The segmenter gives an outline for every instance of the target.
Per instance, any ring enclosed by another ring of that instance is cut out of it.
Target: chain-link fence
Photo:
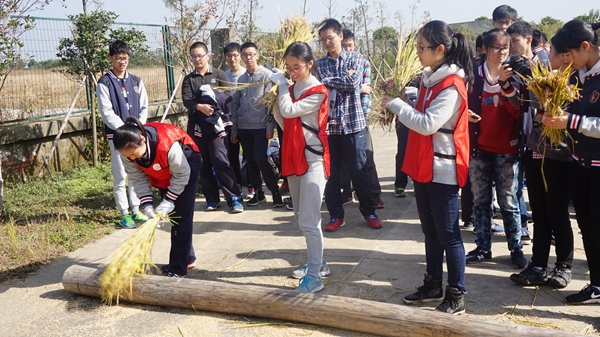
[[[60,115],[65,113],[72,101],[78,85],[59,72],[59,59],[57,55],[60,38],[72,37],[71,20],[63,19],[35,17],[35,27],[27,32],[22,36],[21,61],[8,76],[0,97],[0,123]],[[165,33],[169,28],[163,25],[124,23],[115,23],[116,28],[134,28],[142,32],[145,36],[149,54],[143,56],[133,55],[128,68],[130,72],[142,78],[146,88],[151,102],[163,101],[168,99],[174,85],[173,70],[166,66],[164,48],[167,42]],[[83,94],[79,96],[74,109],[79,112],[88,112],[91,103],[88,86],[87,95]]]

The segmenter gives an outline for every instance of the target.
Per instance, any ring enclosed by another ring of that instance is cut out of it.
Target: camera
[[[532,77],[532,72],[529,66],[525,60],[520,56],[516,55],[512,55],[502,64],[508,64],[511,69],[516,73],[520,74],[524,77]]]

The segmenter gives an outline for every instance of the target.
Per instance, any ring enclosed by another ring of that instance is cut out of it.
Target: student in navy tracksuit
[[[113,139],[116,149],[120,152],[122,161],[127,172],[131,183],[140,197],[141,203],[148,217],[154,217],[152,186],[158,188],[163,199],[156,209],[156,213],[162,216],[167,216],[175,222],[171,229],[171,247],[168,265],[163,269],[169,277],[187,277],[187,269],[195,267],[196,258],[192,244],[193,220],[195,200],[199,174],[202,164],[202,158],[197,146],[189,135],[181,129],[173,125],[164,123],[149,123],[143,126],[139,120],[134,117],[128,117],[125,124],[117,129]]]
[[[566,297],[566,301],[573,304],[588,304],[593,303],[600,304],[600,120],[600,49],[598,45],[599,40],[596,31],[600,27],[600,23],[591,25],[579,20],[572,20],[565,24],[551,40],[552,47],[563,58],[571,62],[573,67],[579,70],[579,78],[581,89],[581,98],[570,111],[562,116],[552,118],[544,117],[541,122],[547,126],[558,129],[567,129],[574,142],[566,142],[573,145],[573,163],[571,167],[572,200],[576,213],[577,222],[581,232],[590,274],[590,284],[585,286],[580,292]]]
[[[112,64],[112,69],[99,79],[97,87],[97,94],[100,112],[104,123],[104,128],[109,144],[111,152],[111,169],[113,176],[113,187],[116,204],[121,216],[119,223],[123,228],[136,228],[135,221],[143,222],[147,220],[146,216],[139,210],[140,201],[133,190],[131,184],[125,189],[126,175],[120,157],[119,152],[115,150],[113,143],[113,132],[122,125],[127,117],[133,116],[139,119],[142,123],[146,123],[148,107],[148,97],[143,83],[140,78],[131,74],[126,71],[131,54],[130,48],[122,41],[116,40],[109,47],[109,59]],[[132,214],[128,212],[131,208]]]

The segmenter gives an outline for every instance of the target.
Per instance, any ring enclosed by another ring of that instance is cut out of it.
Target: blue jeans
[[[467,292],[464,284],[465,272],[465,251],[459,228],[458,186],[435,183],[422,183],[414,182],[415,197],[422,229],[425,236],[426,264],[426,270],[428,275],[432,276],[433,280],[442,280],[443,271],[444,251],[446,254],[446,258],[448,274],[448,286]]]
[[[363,216],[367,216],[375,214],[375,207],[376,203],[371,193],[369,183],[369,173],[366,164],[367,158],[366,154],[367,136],[366,128],[356,133],[343,135],[332,135],[328,136],[330,152],[330,176],[326,184],[325,191],[325,201],[331,218],[344,218],[343,200],[341,191],[340,168],[342,162],[345,164],[352,181],[357,183],[354,186],[356,195],[359,201],[359,210]]]
[[[522,249],[521,236],[521,220],[519,202],[517,195],[518,186],[519,160],[518,154],[499,154],[478,150],[476,154],[470,158],[469,176],[473,195],[474,230],[476,235],[475,242],[478,248],[487,251],[491,250],[492,197],[492,183],[495,182],[498,201],[501,211],[509,250]]]

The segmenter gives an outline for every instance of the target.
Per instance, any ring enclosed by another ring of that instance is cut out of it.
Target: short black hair
[[[241,45],[241,50],[249,48],[255,48],[258,52],[258,47],[255,43],[251,42],[246,42]]]
[[[486,32],[482,32],[484,33],[479,34],[476,39],[476,48],[482,48],[483,44],[483,42]]]
[[[355,34],[354,36],[353,32],[346,28],[343,28],[342,31],[343,36],[343,40],[347,40],[350,39],[355,40]]]
[[[533,36],[533,29],[530,24],[525,21],[519,21],[512,24],[509,28],[508,26],[507,33],[510,35],[515,34],[515,33],[520,35],[525,38],[528,36]]]
[[[241,53],[241,49],[242,49],[240,44],[235,42],[230,42],[232,43],[228,43],[223,49],[223,54],[225,54],[236,51],[239,53]]]
[[[531,45],[533,49],[537,47],[541,44],[544,39],[543,37],[543,33],[538,29],[533,29],[532,36],[532,40]]]
[[[492,19],[493,21],[497,21],[503,19],[509,19],[515,22],[518,17],[518,15],[517,11],[513,8],[507,5],[502,5],[495,8],[492,14]]]
[[[120,54],[125,53],[130,56],[131,56],[131,52],[130,48],[124,41],[120,40],[115,40],[114,42],[110,44],[109,49],[109,56],[112,56],[116,54]]]
[[[203,42],[197,41],[199,42],[195,42],[190,46],[189,50],[190,52],[195,49],[200,48],[204,49],[205,52],[208,52],[208,48],[206,44]]]
[[[340,23],[335,19],[331,18],[323,20],[319,26],[320,27],[318,32],[320,36],[322,31],[327,29],[331,29],[337,34],[338,34],[342,33],[342,27]]]

